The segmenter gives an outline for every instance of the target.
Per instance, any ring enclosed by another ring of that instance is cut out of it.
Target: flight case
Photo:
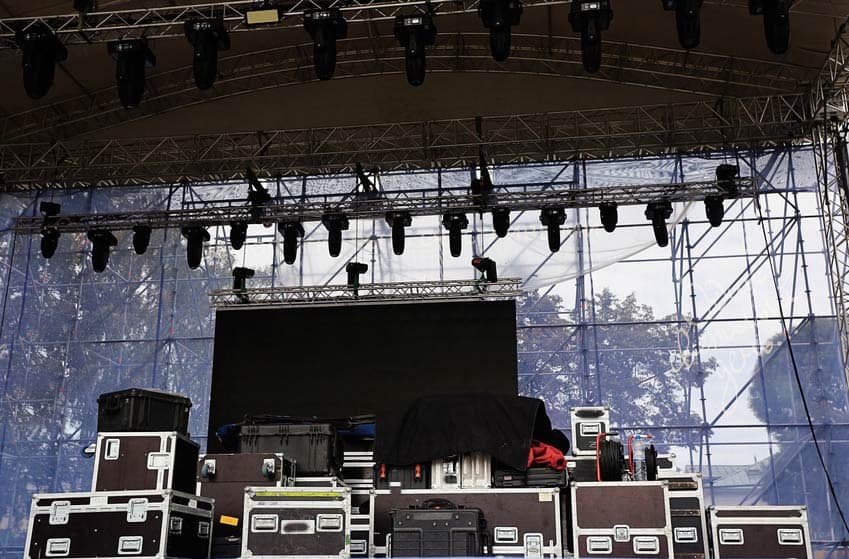
[[[207,558],[210,550],[213,509],[213,500],[169,490],[157,491],[127,491],[51,494],[35,494],[33,498],[24,557],[30,559],[49,557],[82,558],[131,556],[145,558]]]

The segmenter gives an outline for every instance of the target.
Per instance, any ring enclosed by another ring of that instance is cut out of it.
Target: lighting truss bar
[[[849,83],[849,16],[840,27],[834,39],[825,64],[819,76],[811,90],[810,101],[812,118],[820,120],[835,118],[843,122],[849,112],[849,94],[847,90]]]
[[[246,12],[257,7],[255,0],[242,0],[229,2],[137,9],[108,12],[91,12],[82,19],[75,13],[63,15],[0,19],[0,48],[13,48],[15,32],[40,23],[59,35],[64,44],[86,44],[124,39],[145,37],[149,39],[184,36],[183,25],[185,21],[193,19],[221,19],[229,32],[257,31],[244,23]],[[366,0],[332,0],[325,2],[310,0],[296,0],[291,4],[281,5],[281,19],[275,28],[302,28],[302,16],[305,10],[339,8],[349,23],[390,20],[403,11],[416,7],[432,6],[439,15],[477,12],[478,0],[461,1],[451,0],[405,0],[370,2]],[[526,7],[568,4],[570,0],[523,0]]]
[[[64,44],[87,44],[129,38],[158,38],[183,36],[182,26],[185,20],[203,18],[221,18],[229,32],[251,31],[244,23],[245,13],[258,4],[253,0],[239,0],[227,2],[145,8],[130,10],[94,12],[86,14],[82,21],[78,13],[0,19],[0,48],[15,48],[13,39],[16,31],[26,29],[35,24],[45,25],[60,37]],[[301,16],[305,10],[314,9],[340,8],[349,22],[367,22],[393,19],[396,15],[413,7],[424,7],[429,4],[439,15],[477,12],[478,0],[403,0],[376,2],[365,0],[331,0],[327,3],[313,0],[295,0],[291,5],[281,6],[281,22],[275,26],[281,28],[302,27]],[[525,7],[559,5],[568,4],[571,0],[524,0]],[[744,8],[746,0],[706,0],[704,3]]]
[[[241,179],[246,166],[252,166],[260,176],[309,175],[352,172],[356,161],[366,161],[384,171],[461,167],[477,162],[481,145],[493,164],[565,161],[580,158],[638,157],[679,153],[715,152],[731,148],[752,149],[808,143],[806,96],[801,94],[723,100],[706,100],[677,104],[580,110],[483,118],[478,124],[475,118],[308,129],[161,137],[67,140],[21,143],[0,143],[0,190],[17,190],[173,184],[183,180],[190,182],[221,182]]]
[[[235,206],[226,203],[185,209],[164,211],[60,215],[52,226],[63,232],[84,232],[92,229],[127,230],[142,223],[153,228],[167,228],[200,225],[206,226],[227,225],[234,221],[320,221],[325,213],[343,213],[350,219],[383,219],[387,212],[405,211],[415,216],[428,215],[440,215],[450,212],[476,213],[489,210],[497,205],[507,205],[512,211],[537,210],[546,207],[580,208],[597,206],[603,202],[616,202],[620,205],[644,205],[654,201],[667,200],[671,202],[699,201],[710,195],[724,195],[727,199],[754,196],[757,192],[757,184],[752,178],[740,178],[735,181],[738,193],[734,195],[723,194],[714,181],[619,186],[595,188],[530,190],[524,185],[501,186],[483,201],[467,192],[459,193],[436,189],[424,189],[416,191],[384,191],[379,198],[367,198],[349,194],[278,198],[263,207],[263,213],[258,220],[252,217],[249,205]],[[20,233],[39,233],[43,224],[43,217],[23,217],[16,220],[15,230]]]
[[[211,306],[219,310],[238,310],[262,307],[325,306],[345,306],[357,304],[390,303],[411,303],[466,299],[486,300],[512,298],[522,295],[519,278],[508,278],[491,283],[472,280],[438,281],[362,284],[356,289],[343,285],[263,288],[240,290],[218,290],[210,292]]]
[[[814,70],[785,63],[606,41],[606,62],[591,79],[639,86],[725,97],[746,98],[762,95],[791,94],[806,91],[818,73]],[[190,67],[181,67],[149,76],[146,83],[149,91],[144,103],[130,114],[124,108],[113,86],[0,118],[0,138],[4,142],[32,141],[41,138],[67,138],[101,131],[127,122],[182,109],[198,103],[198,94]],[[428,50],[428,72],[433,73],[464,72],[497,72],[587,79],[581,64],[580,38],[513,33],[511,42],[514,55],[503,63],[496,63],[490,55],[489,34],[481,32],[462,32],[453,36],[451,41],[439,42]],[[258,91],[305,83],[313,79],[312,43],[284,45],[254,53],[222,56],[218,64],[220,77],[206,102]],[[335,79],[370,75],[405,74],[405,51],[393,36],[352,36],[339,42]]]

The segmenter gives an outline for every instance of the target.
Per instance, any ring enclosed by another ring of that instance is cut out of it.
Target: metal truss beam
[[[82,18],[76,13],[57,15],[0,19],[0,48],[14,48],[14,37],[16,32],[40,24],[46,26],[59,36],[65,44],[86,44],[138,37],[159,38],[183,36],[183,23],[188,20],[214,18],[222,20],[229,31],[234,32],[255,30],[244,25],[245,14],[250,8],[256,6],[255,0],[238,0],[227,2],[157,7],[115,11],[92,12]],[[441,15],[477,12],[479,0],[404,0],[371,2],[367,0],[331,0],[324,2],[313,0],[295,0],[291,5],[281,9],[281,20],[274,28],[302,27],[302,14],[309,9],[339,7],[349,22],[367,22],[391,19],[400,13],[408,13],[417,9],[423,9],[428,3]],[[525,7],[569,4],[570,0],[523,0]],[[744,0],[706,0],[706,4],[745,6]]]
[[[484,33],[457,33],[445,37],[427,53],[429,73],[474,72],[525,74],[590,79],[705,95],[741,97],[799,92],[814,77],[807,69],[780,63],[729,57],[712,54],[610,42],[605,44],[607,54],[600,71],[590,77],[582,70],[580,42],[579,38],[513,34],[512,55],[505,63],[496,63],[490,55],[489,36]],[[223,57],[219,62],[220,78],[211,92],[202,96],[197,91],[190,66],[150,76],[146,84],[147,91],[144,104],[130,112],[122,107],[115,86],[2,118],[2,140],[8,143],[33,138],[66,138],[140,120],[190,106],[247,93],[314,81],[312,43],[303,43],[253,53]],[[404,50],[393,36],[377,37],[356,37],[340,42],[335,79],[387,74],[405,74]]]
[[[440,215],[452,212],[481,213],[501,204],[514,211],[537,210],[548,207],[576,208],[597,206],[603,202],[616,202],[621,205],[644,205],[654,201],[680,202],[702,200],[711,195],[732,199],[757,195],[757,183],[749,177],[735,179],[735,192],[722,189],[714,181],[618,186],[575,189],[546,188],[570,183],[518,184],[498,187],[485,196],[469,194],[468,188],[385,191],[369,196],[358,194],[315,195],[278,198],[256,210],[245,203],[236,206],[230,200],[217,203],[206,203],[196,208],[116,213],[61,215],[49,224],[63,232],[83,232],[91,229],[130,230],[134,225],[145,224],[153,228],[170,228],[191,225],[228,225],[235,221],[268,222],[307,221],[321,221],[323,214],[342,213],[351,219],[383,219],[387,212],[406,211],[413,215]],[[16,220],[15,230],[19,233],[39,233],[46,222],[41,218],[23,217]]]
[[[833,118],[843,121],[849,112],[849,94],[846,89],[849,85],[849,40],[849,16],[839,28],[832,44],[826,62],[821,71],[819,76],[811,90],[811,111],[812,118],[821,120]]]
[[[210,293],[211,305],[218,310],[239,310],[259,307],[326,306],[341,306],[390,302],[399,303],[416,303],[434,300],[483,299],[498,299],[519,297],[523,294],[520,285],[521,280],[517,278],[509,278],[490,283],[481,281],[469,280],[364,284],[356,288],[340,285],[264,288],[237,290],[217,290]]]
[[[833,302],[840,343],[840,348],[845,375],[849,386],[849,306],[849,210],[849,194],[846,190],[849,185],[845,184],[847,169],[838,165],[834,149],[843,149],[845,154],[845,144],[840,145],[835,140],[838,133],[838,125],[823,123],[815,128],[813,137],[814,143],[813,147],[818,184],[818,194],[822,217],[824,245],[829,271],[832,304]]]
[[[731,148],[752,149],[806,142],[806,103],[803,94],[740,99],[700,101],[677,104],[583,110],[549,113],[360,126],[147,138],[64,140],[0,145],[0,190],[15,190],[161,184],[173,184],[180,181],[215,182],[241,179],[246,166],[252,166],[263,177],[351,172],[356,162],[364,162],[386,171],[466,166],[477,161],[481,145],[490,161],[497,164],[558,161],[582,158],[634,157],[684,152],[708,152]]]

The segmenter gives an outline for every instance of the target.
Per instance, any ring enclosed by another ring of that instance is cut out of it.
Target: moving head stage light
[[[187,239],[187,263],[190,269],[197,269],[200,265],[203,255],[203,243],[210,241],[210,235],[206,228],[199,226],[190,226],[188,227],[183,227],[181,231],[183,236]]]
[[[582,0],[573,0],[568,18],[574,32],[581,33],[582,60],[584,68],[587,72],[595,72],[600,68],[602,48],[601,32],[608,29],[613,16],[609,0],[596,0],[592,1]]]
[[[424,82],[426,71],[426,47],[434,44],[437,31],[430,14],[407,15],[400,15],[396,17],[394,29],[394,33],[399,42],[405,49],[405,67],[407,79],[410,85],[419,86]]]
[[[405,228],[410,226],[412,222],[412,217],[409,211],[399,211],[397,212],[388,212],[385,217],[387,224],[392,228],[392,243],[394,255],[402,255],[405,249]]]
[[[344,39],[347,35],[347,23],[338,8],[330,9],[315,9],[306,11],[303,16],[304,27],[314,41],[314,66],[317,77],[321,80],[328,80],[332,78],[335,70],[336,58],[336,39]]]
[[[133,227],[133,232],[134,232],[132,241],[134,249],[137,255],[143,255],[147,250],[151,239],[152,227],[145,225],[138,225]]]
[[[122,105],[126,108],[136,108],[140,103],[145,90],[145,73],[146,67],[154,67],[156,63],[156,57],[148,47],[145,39],[133,39],[110,42],[107,47],[109,53],[116,62],[116,78],[119,95]]]
[[[368,265],[363,263],[354,262],[350,262],[346,265],[347,281],[347,286],[354,289],[358,288],[360,285],[360,276],[364,274],[368,271]]]
[[[479,4],[479,15],[484,25],[490,31],[490,46],[493,59],[499,62],[503,62],[509,57],[511,46],[511,27],[519,24],[523,8],[522,2],[518,0],[481,0]]]
[[[23,52],[22,63],[24,90],[31,99],[39,99],[45,96],[54,83],[55,69],[56,62],[67,60],[67,50],[50,30],[45,25],[38,23],[16,34],[15,41]]]
[[[230,39],[221,19],[202,19],[200,20],[187,21],[184,25],[185,36],[193,47],[193,76],[197,87],[201,90],[209,89],[214,83],[217,77],[218,69],[218,50],[230,50]]]
[[[679,44],[686,49],[692,49],[697,47],[700,42],[700,11],[702,6],[703,0],[662,0],[663,8],[668,11],[675,10],[676,25]]]
[[[649,203],[645,212],[645,217],[652,222],[654,234],[658,246],[665,247],[669,244],[669,236],[666,221],[672,215],[673,211],[672,204],[668,201],[661,201]]]
[[[322,223],[328,231],[328,247],[330,256],[335,258],[340,255],[342,240],[342,230],[349,230],[349,220],[343,213],[330,213],[322,216]]]
[[[59,214],[61,210],[61,205],[57,203],[42,201],[38,207],[44,218],[41,230],[41,240],[40,247],[43,258],[49,259],[54,255],[57,248],[60,235],[59,229],[55,227],[56,218]]]
[[[100,273],[104,271],[108,263],[111,247],[117,246],[117,238],[109,231],[101,229],[92,230],[87,233],[87,237],[92,244],[91,253],[92,261],[92,265],[95,272]]]

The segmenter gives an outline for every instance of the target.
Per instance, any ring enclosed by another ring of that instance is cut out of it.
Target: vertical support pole
[[[847,317],[849,306],[847,299],[847,285],[849,270],[849,248],[847,212],[849,184],[841,184],[845,181],[849,182],[849,171],[846,167],[845,143],[833,141],[834,137],[845,133],[836,124],[825,120],[816,122],[813,128],[813,151],[815,167],[817,175],[817,190],[822,218],[825,251],[828,264],[832,295],[831,299],[837,324],[840,344],[841,364],[843,368],[844,377],[849,384],[849,323]],[[833,144],[844,151],[839,157],[834,150]]]
[[[577,338],[579,353],[579,369],[582,374],[582,398],[585,405],[593,405],[593,385],[588,360],[587,333],[585,283],[584,247],[583,232],[580,213],[580,208],[575,210],[576,222],[575,232],[576,262],[575,320],[577,331]],[[573,168],[573,182],[572,189],[578,189],[580,184],[583,166],[583,160],[580,165],[575,164]]]

